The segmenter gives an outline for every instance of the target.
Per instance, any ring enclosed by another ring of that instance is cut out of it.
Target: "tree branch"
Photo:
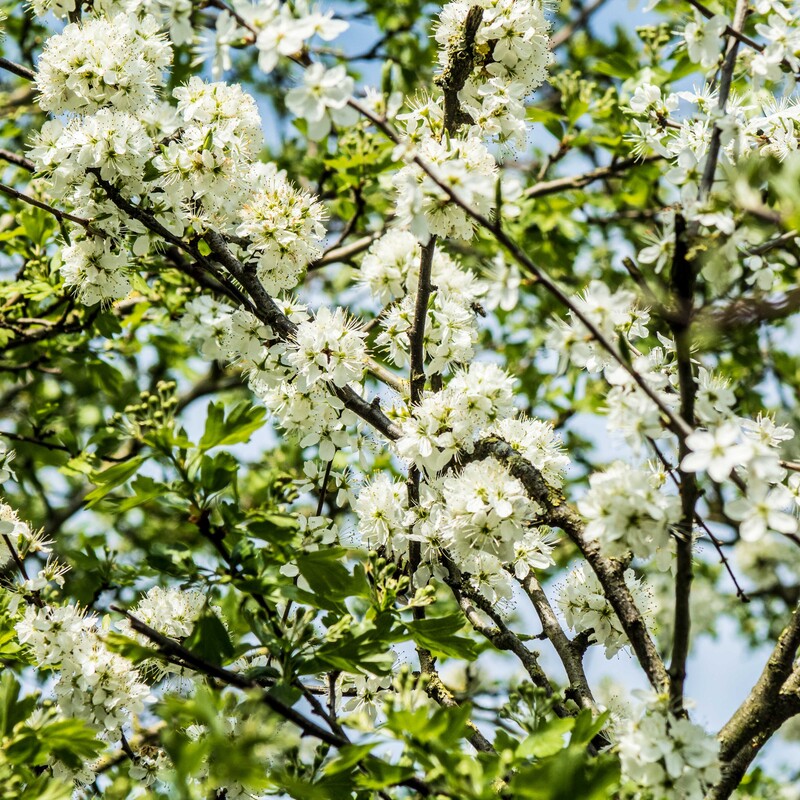
[[[635,157],[616,160],[607,166],[597,168],[581,174],[563,177],[547,181],[539,181],[525,190],[524,196],[530,199],[582,188],[598,180],[619,175],[628,169],[637,165],[654,163],[664,160],[661,155],[650,155],[645,157]]]
[[[584,671],[582,653],[567,636],[560,624],[544,590],[534,574],[530,572],[526,578],[519,581],[535,609],[542,625],[543,631],[554,647],[566,671],[572,695],[579,706],[597,713],[597,707]]]
[[[690,451],[684,439],[680,439],[678,469],[681,518],[677,531],[676,553],[674,625],[670,668],[670,704],[674,713],[683,714],[683,696],[691,629],[690,598],[693,570],[692,555],[695,508],[698,496],[696,474],[682,470],[680,464]],[[678,379],[681,402],[680,413],[687,425],[694,427],[694,409],[697,386],[692,367],[691,348],[691,327],[694,310],[694,295],[696,279],[694,267],[688,257],[687,231],[683,216],[675,214],[675,245],[670,282],[677,309],[670,317],[670,325],[675,340]]]
[[[460,208],[482,228],[489,232],[519,265],[542,285],[561,305],[570,310],[574,317],[586,327],[594,340],[598,342],[629,375],[661,412],[667,421],[667,427],[679,437],[686,437],[693,431],[659,396],[643,377],[634,369],[593,321],[576,305],[555,280],[539,268],[513,239],[509,237],[498,223],[494,223],[463,201],[457,193],[416,153],[410,159]],[[369,120],[392,141],[399,143],[400,137],[386,122],[357,101],[351,99],[348,104]]]
[[[564,498],[547,486],[540,472],[504,441],[495,437],[489,437],[476,443],[473,453],[465,457],[464,462],[492,457],[504,464],[511,474],[521,482],[529,496],[543,506],[545,522],[564,531],[577,546],[596,574],[612,607],[617,615],[638,660],[653,687],[659,692],[666,691],[669,682],[667,672],[624,579],[624,568],[620,562],[603,557],[596,542],[585,539],[583,522],[577,512],[565,502]]]
[[[726,40],[727,51],[720,75],[718,98],[718,109],[720,114],[724,115],[729,95],[740,41],[734,34]],[[701,201],[707,197],[712,188],[716,171],[716,167],[721,145],[721,128],[715,124],[709,145],[699,193]],[[742,30],[747,13],[748,0],[737,0],[733,21],[732,31],[737,32]]]
[[[751,761],[768,739],[786,719],[800,711],[797,694],[797,685],[800,675],[796,673],[788,684],[800,644],[800,604],[795,609],[788,624],[780,636],[757,682],[745,700],[718,734],[721,744],[720,757],[724,766],[722,780],[708,796],[714,800],[723,800],[735,789]],[[787,703],[792,693],[796,700]],[[781,693],[786,686],[787,694]]]
[[[14,62],[4,57],[0,57],[0,69],[3,69],[29,81],[33,81],[36,76],[35,72],[29,68]]]

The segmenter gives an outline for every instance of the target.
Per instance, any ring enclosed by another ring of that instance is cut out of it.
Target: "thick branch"
[[[473,69],[475,54],[475,38],[483,17],[483,9],[478,6],[472,6],[467,13],[461,40],[449,53],[449,62],[444,72],[435,79],[442,89],[444,100],[444,131],[453,136],[462,123],[472,120],[461,110],[459,93],[464,87]]]
[[[743,749],[762,731],[777,723],[775,730],[787,717],[781,702],[781,691],[792,673],[794,663],[800,643],[800,606],[796,606],[789,623],[782,633],[757,682],[746,699],[718,734],[721,744],[721,760],[725,763],[732,763]]]

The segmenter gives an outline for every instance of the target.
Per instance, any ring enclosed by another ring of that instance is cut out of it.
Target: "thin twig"
[[[587,25],[593,14],[603,6],[607,0],[594,0],[583,8],[575,19],[568,22],[556,32],[551,39],[551,49],[554,50],[562,45],[569,39],[579,30]]]
[[[718,112],[724,116],[729,95],[740,42],[736,35],[726,38],[727,53],[720,74],[718,97]],[[709,145],[699,193],[701,201],[707,197],[713,185],[721,144],[722,128],[715,123]],[[748,0],[737,0],[733,21],[732,31],[741,31],[747,14]]]
[[[12,73],[20,77],[31,81],[35,79],[36,75],[34,71],[29,68],[14,62],[4,57],[0,57],[0,68]]]
[[[67,213],[36,199],[29,196],[7,185],[0,183],[0,192],[25,203],[45,211],[53,216],[60,221],[68,221],[79,225],[94,235],[101,235],[93,227],[90,221],[80,217]]]
[[[0,159],[16,165],[30,172],[35,172],[35,166],[31,160],[7,150],[0,148]]]
[[[663,160],[661,155],[651,155],[644,157],[626,158],[613,161],[607,166],[598,168],[579,174],[546,181],[539,181],[525,190],[524,196],[529,199],[582,188],[596,181],[619,175],[634,166],[653,163]]]

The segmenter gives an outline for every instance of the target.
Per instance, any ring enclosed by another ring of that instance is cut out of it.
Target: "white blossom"
[[[740,442],[741,437],[739,428],[735,423],[727,422],[710,431],[695,431],[687,437],[687,445],[691,452],[683,458],[681,468],[689,472],[706,471],[712,480],[719,482],[726,480],[733,469],[747,463],[753,451],[749,444]]]
[[[452,541],[451,549],[460,564],[469,572],[474,571],[474,556],[481,552],[488,553],[503,562],[514,560],[514,545],[525,535],[525,523],[532,520],[538,509],[537,503],[529,499],[521,483],[510,475],[504,466],[494,459],[490,458],[468,464],[457,474],[446,477],[442,484],[443,505],[440,520]]]
[[[628,640],[621,623],[612,608],[597,577],[583,565],[579,565],[570,572],[560,586],[557,604],[564,615],[567,625],[577,633],[591,633],[591,641],[604,646],[606,658],[610,658],[628,645]],[[625,582],[631,593],[634,601],[645,622],[653,617],[654,609],[650,591],[646,585],[636,578],[633,569],[627,569],[624,574]]]
[[[152,16],[141,17],[121,14],[112,18],[96,17],[67,25],[61,33],[49,38],[38,65],[36,84],[40,94],[39,103],[42,109],[56,113],[69,112],[91,113],[109,105],[121,111],[135,111],[156,99],[156,93],[162,82],[162,73],[171,62],[171,48],[159,31],[160,23]]]
[[[725,503],[725,511],[731,518],[740,522],[739,531],[741,538],[746,542],[758,541],[770,531],[793,535],[798,529],[798,519],[786,511],[792,505],[792,495],[786,487],[780,485],[772,488],[765,482],[758,480],[752,480],[748,482],[744,496]]]
[[[602,548],[609,556],[618,557],[630,551],[635,557],[650,558],[659,550],[664,551],[668,559],[670,547],[670,531],[681,519],[681,507],[679,497],[662,492],[659,475],[651,471],[634,468],[619,460],[603,472],[594,474],[589,478],[590,489],[578,504],[578,509],[587,521],[585,532],[586,538],[599,540]]]
[[[359,114],[347,104],[353,92],[353,79],[347,76],[345,67],[340,65],[327,70],[319,61],[306,69],[303,76],[303,85],[290,90],[286,96],[286,105],[293,113],[308,123],[308,138],[317,141],[324,139],[330,132],[333,124],[347,126],[355,124]]]
[[[354,381],[360,381],[365,370],[367,353],[364,341],[365,336],[355,322],[348,320],[343,309],[338,308],[332,313],[328,308],[322,308],[317,313],[316,317],[299,325],[295,334],[293,344],[287,353],[286,364],[297,370],[299,385],[302,389],[307,389],[320,380],[329,381],[340,388]]]
[[[133,717],[144,710],[144,703],[150,696],[149,686],[142,682],[140,674],[127,659],[105,647],[96,618],[87,615],[75,605],[60,606],[28,607],[16,628],[20,642],[28,645],[38,666],[58,668],[58,677],[54,687],[55,696],[61,712],[66,716],[74,716],[85,720],[96,729],[101,737],[113,741],[117,739],[123,727],[130,724]]]
[[[678,717],[669,710],[668,697],[652,697],[640,710],[637,718],[629,720],[621,726],[618,746],[623,776],[637,787],[636,798],[657,797],[666,800],[702,800],[708,790],[721,776],[719,757],[720,742],[688,719]]]

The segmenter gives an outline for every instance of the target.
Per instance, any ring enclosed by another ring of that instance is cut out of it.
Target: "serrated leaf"
[[[212,664],[218,666],[234,655],[234,649],[227,630],[217,616],[212,613],[206,613],[197,620],[191,633],[183,645],[195,655]]]
[[[406,628],[416,644],[429,650],[437,656],[474,660],[478,656],[479,652],[477,645],[469,638],[456,634],[465,627],[466,621],[462,614],[457,613],[442,617],[432,617],[413,621],[406,623]]]
[[[108,631],[103,638],[104,642],[109,649],[126,657],[134,663],[138,663],[155,658],[160,659],[161,657],[158,650],[154,648],[145,646],[131,638],[113,631]]]
[[[137,456],[124,462],[114,465],[99,473],[93,473],[90,479],[97,487],[86,495],[86,507],[91,508],[116,488],[129,480],[138,470],[147,458],[143,456]]]
[[[224,404],[211,401],[208,407],[205,430],[199,444],[200,449],[205,451],[218,446],[229,445],[248,441],[251,435],[264,425],[266,410],[262,407],[254,406],[247,402],[239,403],[231,409],[226,418]]]
[[[537,758],[543,758],[554,755],[565,747],[565,734],[572,730],[575,724],[575,718],[571,717],[560,718],[556,717],[547,721],[520,743],[516,751],[517,756],[524,759]]]

